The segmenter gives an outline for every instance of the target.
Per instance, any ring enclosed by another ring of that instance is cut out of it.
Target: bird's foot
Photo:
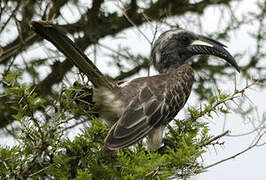
[[[165,139],[164,137],[163,141],[164,145],[157,150],[159,154],[164,154],[168,153],[168,148],[167,147],[171,148],[171,149],[175,147],[176,145],[177,144],[173,141],[169,139]]]

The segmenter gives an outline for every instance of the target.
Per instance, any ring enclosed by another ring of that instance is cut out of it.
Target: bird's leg
[[[165,126],[163,125],[161,126],[160,126],[154,129],[149,135],[147,139],[148,139],[148,146],[150,150],[155,151],[159,149],[163,142],[163,132],[165,128]]]
[[[163,138],[163,132],[165,128],[165,126],[159,126],[151,132],[151,133],[148,137],[148,145],[150,150],[156,151],[160,153],[160,154],[164,154],[167,153],[167,146],[171,148],[174,148],[176,145],[177,144],[173,141],[169,139]],[[162,146],[160,145],[165,144]]]
[[[165,146],[169,146],[170,148],[174,148],[176,145],[177,144],[173,141],[169,139],[163,138],[164,147]]]

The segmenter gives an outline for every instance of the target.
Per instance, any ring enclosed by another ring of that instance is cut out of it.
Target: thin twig
[[[153,44],[152,43],[148,38],[139,28],[130,18],[127,14],[125,8],[124,8],[121,6],[120,5],[121,1],[119,0],[117,0],[118,3],[116,5],[122,12],[125,17],[138,31],[147,41],[149,44]]]
[[[198,146],[201,147],[202,147],[210,144],[214,141],[230,133],[230,131],[228,130],[223,133],[219,135],[214,137],[215,138],[212,138],[206,142]]]
[[[36,172],[28,176],[31,177],[32,177],[46,170],[55,165],[55,164],[56,163],[52,164],[44,168],[43,168]]]
[[[207,169],[211,167],[215,166],[226,161],[233,159],[242,154],[257,146],[258,143],[262,137],[263,136],[260,136],[255,143],[251,146],[250,146],[242,151],[238,153],[234,154],[234,155],[219,161],[215,163],[209,165],[203,168],[203,169]]]

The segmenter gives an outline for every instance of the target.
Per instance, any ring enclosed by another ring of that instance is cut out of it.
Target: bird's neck
[[[161,72],[159,73],[164,73],[169,74],[176,73],[178,71],[184,71],[184,72],[188,70],[193,72],[193,70],[191,66],[187,64],[181,64],[183,65],[175,64],[171,66],[166,70],[167,71]]]

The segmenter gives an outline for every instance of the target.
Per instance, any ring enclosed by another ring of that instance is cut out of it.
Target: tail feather
[[[99,157],[101,157],[101,158],[113,156],[115,154],[116,150],[113,150],[109,149],[105,144],[99,153]]]

